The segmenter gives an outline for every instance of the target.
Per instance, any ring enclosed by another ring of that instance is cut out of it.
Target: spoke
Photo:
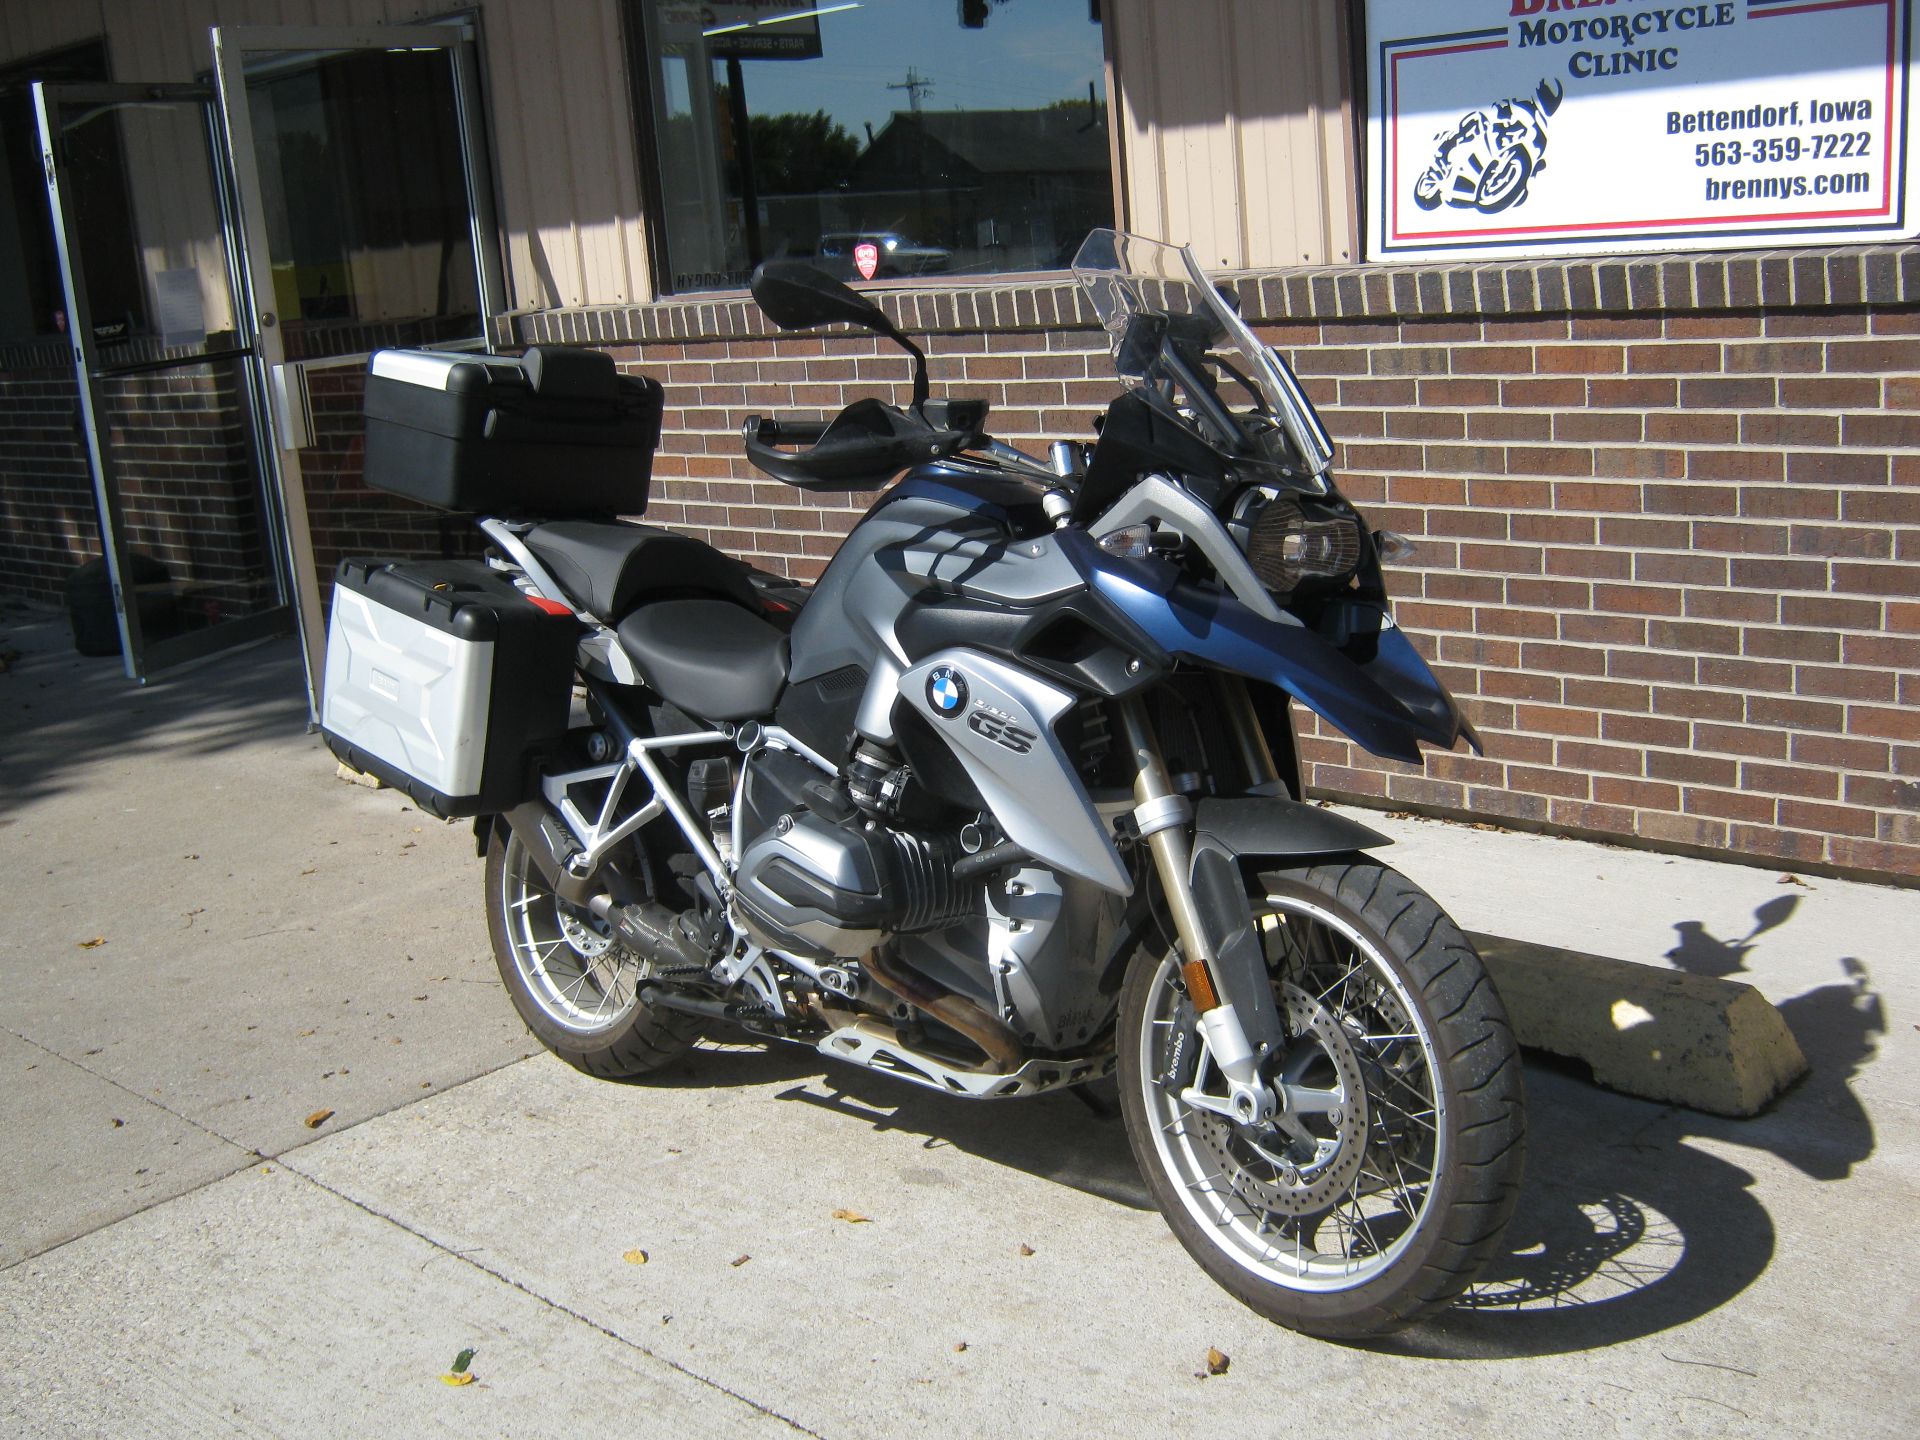
[[[1419,1114],[1407,1112],[1381,1096],[1369,1096],[1369,1102],[1372,1106],[1390,1111],[1406,1121],[1421,1126],[1430,1133],[1437,1134],[1437,1126],[1430,1121],[1437,1116],[1437,1112],[1431,1109]]]
[[[1363,1233],[1375,1259],[1384,1253],[1366,1218],[1360,1210],[1357,1196],[1349,1195],[1347,1202],[1352,1212],[1352,1226],[1349,1232],[1356,1235]],[[1358,1270],[1363,1262],[1363,1257],[1357,1257],[1349,1251],[1349,1268]]]
[[[1395,1071],[1382,1069],[1381,1073],[1402,1091],[1413,1098],[1414,1103],[1428,1107],[1424,1113],[1431,1115],[1436,1111],[1431,1095],[1422,1091]],[[1369,1098],[1379,1104],[1386,1105],[1400,1113],[1406,1113],[1401,1107],[1395,1106],[1388,1100],[1384,1091],[1377,1095],[1369,1091]]]
[[[1352,976],[1364,967],[1364,961],[1355,961],[1350,968],[1331,984],[1313,997],[1316,1002],[1324,1005],[1327,999],[1334,991],[1342,988]]]

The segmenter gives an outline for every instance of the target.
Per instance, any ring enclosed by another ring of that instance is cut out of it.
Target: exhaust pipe
[[[875,947],[860,960],[865,973],[884,989],[968,1038],[988,1056],[988,1073],[1008,1074],[1018,1069],[1026,1058],[1023,1044],[1008,1026],[967,998],[952,993],[925,976],[897,964],[884,947]]]

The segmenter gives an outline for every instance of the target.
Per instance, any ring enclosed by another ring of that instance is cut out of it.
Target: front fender
[[[1345,817],[1299,801],[1275,798],[1206,798],[1197,803],[1190,880],[1201,922],[1214,955],[1213,974],[1223,1000],[1233,1006],[1247,1035],[1255,1045],[1283,1045],[1283,1028],[1272,994],[1264,952],[1239,862],[1243,859],[1302,858],[1350,853],[1391,843],[1388,839]]]
[[[1377,629],[1342,648],[1288,616],[1282,623],[1267,619],[1223,591],[1186,580],[1169,565],[1110,558],[1088,545],[1093,554],[1081,557],[1089,584],[1165,652],[1273,684],[1296,698],[1373,754],[1418,764],[1420,741],[1451,750],[1463,736],[1478,751],[1479,739],[1446,689],[1382,607],[1351,606],[1350,614]],[[1372,658],[1362,661],[1350,658],[1351,651],[1371,643]]]

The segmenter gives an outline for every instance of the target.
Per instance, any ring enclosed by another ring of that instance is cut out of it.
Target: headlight
[[[1354,572],[1360,560],[1361,536],[1358,524],[1350,517],[1310,518],[1297,501],[1284,495],[1272,499],[1252,517],[1246,547],[1247,560],[1258,577],[1271,591],[1285,593],[1294,590],[1304,578],[1338,578]]]

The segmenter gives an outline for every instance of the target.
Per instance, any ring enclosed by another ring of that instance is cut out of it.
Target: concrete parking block
[[[1780,1012],[1751,985],[1707,976],[1699,976],[1483,934],[1470,935],[1506,1007],[1520,1045],[1584,1062],[1597,1083],[1621,1092],[1728,1116],[1751,1116],[1808,1072],[1807,1062]]]

